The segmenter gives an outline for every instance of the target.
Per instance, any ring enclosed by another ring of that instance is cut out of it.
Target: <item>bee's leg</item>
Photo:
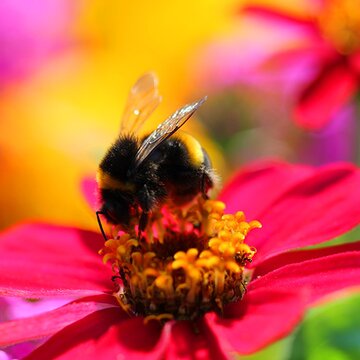
[[[101,211],[96,211],[96,214],[99,227],[103,237],[104,237],[105,241],[109,240],[108,239],[105,233],[102,225],[101,220],[99,215],[105,215],[105,213]]]
[[[142,237],[141,236],[142,231],[144,231],[148,223],[149,217],[149,213],[147,211],[143,211],[141,215],[139,220],[138,231],[138,238]]]

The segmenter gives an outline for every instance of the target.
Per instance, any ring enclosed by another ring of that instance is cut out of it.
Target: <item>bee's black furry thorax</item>
[[[116,141],[109,149],[99,166],[101,170],[102,170],[111,176],[115,179],[122,181],[127,181],[127,176],[130,169],[134,166],[135,157],[139,146],[138,141],[134,136],[120,136]]]
[[[102,203],[101,211],[105,214],[109,221],[116,224],[125,224],[129,222],[129,214],[141,211],[147,213],[163,203],[168,199],[180,206],[192,200],[197,194],[206,192],[212,185],[209,163],[205,162],[200,165],[192,163],[186,144],[177,137],[171,137],[159,145],[146,159],[136,166],[136,155],[142,141],[131,135],[119,137],[106,154],[99,167],[105,181],[99,183],[100,195]]]

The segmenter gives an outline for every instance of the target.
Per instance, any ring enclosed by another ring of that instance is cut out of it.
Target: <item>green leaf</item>
[[[265,349],[250,355],[241,355],[237,358],[240,360],[269,360],[267,359],[276,360],[288,360],[292,349],[293,335],[291,335],[279,341],[265,348]]]
[[[360,293],[353,293],[349,295],[315,308],[310,311],[301,325],[295,334],[290,359],[293,360],[307,360],[324,359],[329,360],[360,359]]]
[[[360,226],[357,226],[348,232],[336,238],[326,242],[324,242],[320,244],[315,245],[306,247],[307,249],[316,248],[322,248],[330,246],[338,245],[346,243],[355,242],[360,240]]]

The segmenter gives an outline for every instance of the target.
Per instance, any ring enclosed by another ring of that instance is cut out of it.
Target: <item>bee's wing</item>
[[[156,128],[144,141],[140,147],[136,155],[135,167],[139,166],[151,153],[152,151],[181,127],[205,101],[207,97],[205,97],[197,101],[186,105],[175,112]]]
[[[120,133],[137,133],[146,120],[157,107],[161,101],[161,98],[158,92],[158,80],[154,73],[147,73],[140,77],[131,89],[129,93],[127,101],[122,118],[121,123]]]

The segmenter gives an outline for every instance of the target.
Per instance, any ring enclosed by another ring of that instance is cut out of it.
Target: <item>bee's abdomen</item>
[[[170,201],[179,205],[189,202],[195,197],[201,193],[205,195],[206,191],[213,186],[211,175],[211,164],[208,156],[198,141],[191,136],[185,133],[177,133],[161,145],[158,156],[161,153],[164,159],[159,168],[160,175],[166,185]]]
[[[187,156],[188,156],[188,160],[191,165],[195,168],[197,168],[204,164],[205,160],[204,153],[203,149],[198,141],[192,136],[183,131],[179,131],[174,137],[175,141],[179,141],[182,146],[183,146]]]

